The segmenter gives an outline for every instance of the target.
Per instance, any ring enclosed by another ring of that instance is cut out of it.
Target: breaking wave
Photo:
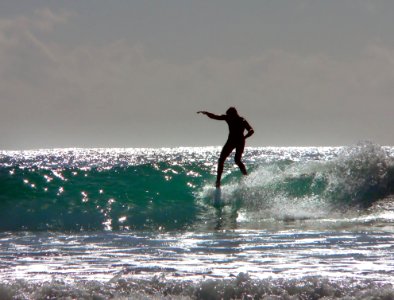
[[[70,149],[23,151],[0,151],[0,230],[127,230],[131,229],[180,230],[196,226],[207,219],[207,212],[214,207],[231,206],[247,215],[269,215],[274,218],[322,218],[334,212],[368,208],[377,201],[393,193],[394,181],[394,170],[391,149],[367,143],[351,147],[327,148],[248,148],[244,157],[251,174],[243,179],[238,171],[230,162],[226,167],[220,196],[213,186],[219,148],[131,149]]]
[[[60,281],[37,283],[22,281],[5,284],[0,284],[0,299],[12,299],[131,299],[205,299],[209,300],[222,299],[355,299],[359,300],[368,299],[394,299],[394,290],[393,285],[366,281],[362,282],[351,280],[345,280],[337,282],[322,278],[306,278],[298,280],[287,280],[283,279],[273,280],[253,280],[246,273],[241,273],[231,279],[223,280],[210,279],[198,282],[178,281],[167,281],[163,278],[157,277],[147,280],[114,279],[106,283],[94,281],[88,281],[70,284]]]

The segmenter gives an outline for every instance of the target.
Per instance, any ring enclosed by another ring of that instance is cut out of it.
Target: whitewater
[[[227,160],[220,190],[214,188],[219,147],[60,149],[49,149],[18,151],[0,151],[0,299],[384,299],[394,299],[394,147],[385,147],[366,142],[352,146],[336,147],[269,147],[247,148],[243,157],[250,175],[243,177],[233,162],[233,155]]]

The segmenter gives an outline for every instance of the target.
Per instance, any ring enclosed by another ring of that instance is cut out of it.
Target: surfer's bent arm
[[[226,116],[224,115],[216,115],[212,113],[205,111],[199,111],[196,113],[200,113],[205,115],[212,119],[219,120],[225,120],[226,118]]]
[[[244,137],[246,139],[254,134],[254,132],[253,128],[251,128]]]
[[[247,130],[247,134],[243,137],[246,139],[254,134],[254,130],[245,119],[245,129]]]

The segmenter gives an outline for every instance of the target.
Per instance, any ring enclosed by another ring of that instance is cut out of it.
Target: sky
[[[66,1],[20,0],[0,2],[0,149],[9,150],[68,147],[168,147],[221,145],[226,141],[228,129],[226,123],[195,114],[200,109],[223,115],[229,106],[235,106],[255,129],[255,135],[248,140],[247,146],[329,146],[352,145],[362,141],[369,141],[382,145],[394,145],[394,33],[394,1],[388,0],[247,0],[145,0],[102,0]]]

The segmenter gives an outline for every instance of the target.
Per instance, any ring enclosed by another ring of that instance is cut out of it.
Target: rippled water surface
[[[226,278],[237,275],[241,272],[247,273],[253,278],[301,278],[307,276],[327,276],[338,279],[346,277],[391,282],[394,275],[394,235],[387,233],[343,232],[303,232],[287,231],[274,233],[270,232],[247,230],[237,230],[229,232],[166,234],[95,233],[85,234],[51,234],[47,233],[35,234],[28,233],[14,234],[3,234],[1,238],[1,277],[10,280],[18,278],[41,281],[59,277],[68,281],[86,279],[104,281],[108,281],[117,276],[145,278],[154,275],[163,276],[168,279],[194,280],[204,278]]]
[[[219,148],[133,149],[66,149],[0,152],[0,298],[39,299],[52,295],[56,298],[71,297],[85,299],[97,295],[104,298],[173,296],[204,299],[241,298],[247,295],[308,295],[313,299],[316,294],[333,298],[368,299],[366,295],[374,295],[376,299],[394,299],[394,179],[393,148],[367,144],[352,147],[272,148],[249,148],[244,159],[251,174],[244,179],[229,159],[220,192],[213,187]]]

